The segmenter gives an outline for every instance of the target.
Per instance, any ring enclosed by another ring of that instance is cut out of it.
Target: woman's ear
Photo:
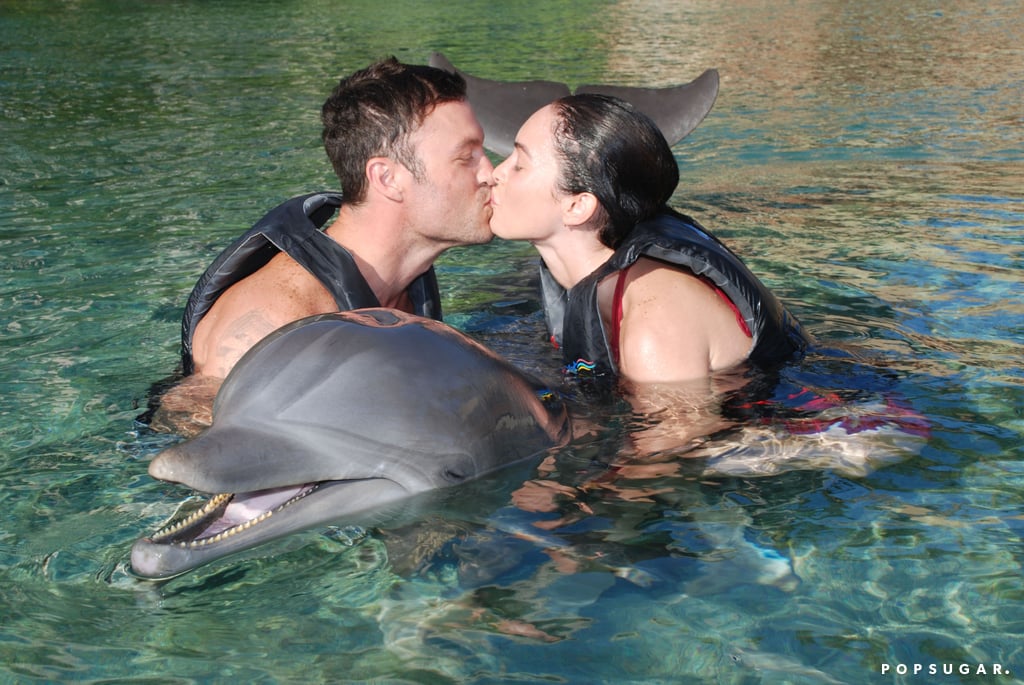
[[[402,201],[404,195],[400,180],[400,169],[398,164],[389,158],[385,157],[372,157],[367,161],[365,171],[368,182],[368,187],[373,191],[395,201]]]
[[[588,192],[583,192],[565,196],[562,201],[563,223],[568,226],[581,226],[587,224],[597,215],[600,208],[600,204],[596,196]]]

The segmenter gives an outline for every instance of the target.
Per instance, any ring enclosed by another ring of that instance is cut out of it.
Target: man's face
[[[448,246],[485,243],[493,237],[489,225],[491,215],[490,186],[493,167],[483,150],[483,130],[467,102],[447,102],[437,106],[427,116],[420,127],[410,135],[410,142],[423,170],[422,180],[414,184],[410,206],[415,217],[414,221],[423,235]]]

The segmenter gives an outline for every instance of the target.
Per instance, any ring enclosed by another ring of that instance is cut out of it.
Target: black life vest
[[[379,302],[348,251],[323,232],[323,227],[343,203],[342,194],[334,192],[321,192],[295,197],[271,210],[247,231],[222,251],[196,283],[187,301],[182,320],[182,368],[185,375],[193,373],[192,340],[196,326],[218,298],[230,287],[263,267],[282,250],[313,275],[331,293],[340,311],[380,306]],[[442,316],[440,297],[435,273],[432,267],[412,282],[407,290],[417,315],[440,320]]]
[[[631,265],[642,255],[687,269],[696,275],[707,278],[726,295],[736,307],[752,336],[752,347],[747,360],[761,366],[772,366],[802,354],[809,342],[798,321],[732,251],[690,217],[668,209],[655,218],[638,224],[609,260],[567,292],[554,280],[545,264],[541,261],[541,290],[546,319],[554,343],[562,349],[567,371],[582,377],[615,377],[617,366],[610,349],[598,306],[597,286],[607,276]]]

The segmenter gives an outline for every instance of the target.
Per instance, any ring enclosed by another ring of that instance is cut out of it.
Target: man
[[[432,67],[403,65],[392,57],[342,79],[322,109],[324,145],[345,194],[337,217],[324,233],[350,254],[357,272],[344,275],[365,281],[376,300],[353,301],[351,308],[381,305],[413,312],[415,308],[408,288],[415,279],[431,271],[434,260],[448,247],[489,242],[492,236],[488,225],[491,164],[483,150],[483,132],[465,98],[465,84],[459,76]],[[276,328],[303,317],[342,309],[323,282],[286,253],[281,251],[262,267],[224,290],[196,325],[189,346],[194,373],[221,379],[250,347]],[[440,306],[427,313],[440,318]]]
[[[441,319],[440,303],[432,263],[448,247],[489,242],[490,178],[493,168],[483,149],[483,131],[466,99],[466,85],[460,75],[426,66],[405,65],[390,57],[342,79],[322,108],[323,141],[345,197],[325,192],[295,199],[277,208],[222,253],[198,282],[186,306],[182,332],[183,373],[194,376],[163,398],[164,411],[181,411],[212,398],[224,377],[244,353],[267,334],[285,324],[313,314],[382,305]],[[323,233],[319,229],[335,206],[338,216]]]

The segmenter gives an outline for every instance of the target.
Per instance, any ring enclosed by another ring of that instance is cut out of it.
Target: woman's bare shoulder
[[[629,271],[623,303],[623,319],[620,339],[623,371],[637,380],[665,379],[680,380],[704,376],[712,370],[731,366],[743,359],[749,346],[749,340],[740,328],[730,307],[711,285],[691,272],[649,259],[642,259]]]
[[[649,258],[641,258],[631,268],[626,282],[627,291],[645,300],[652,298],[663,299],[677,306],[684,306],[698,303],[717,296],[712,288],[700,278],[687,269]],[[680,295],[686,295],[686,300],[679,301]]]

